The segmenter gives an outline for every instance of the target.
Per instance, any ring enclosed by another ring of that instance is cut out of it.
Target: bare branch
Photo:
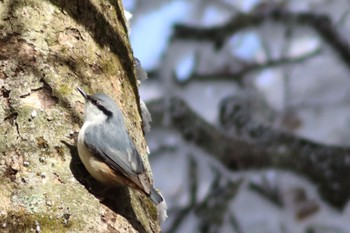
[[[350,51],[348,42],[336,29],[335,23],[326,15],[309,12],[297,13],[288,11],[279,7],[272,7],[269,9],[253,12],[249,14],[242,13],[235,16],[224,25],[212,27],[197,27],[179,24],[174,26],[174,32],[172,38],[174,40],[190,40],[214,42],[220,48],[227,38],[240,31],[252,27],[256,27],[269,20],[290,25],[291,24],[305,25],[314,29],[324,41],[330,45],[347,65],[350,66]]]
[[[323,145],[288,134],[276,131],[261,125],[247,123],[244,129],[251,139],[234,138],[225,134],[219,129],[212,126],[189,108],[185,102],[178,98],[173,97],[169,100],[159,100],[149,104],[153,116],[158,119],[164,116],[165,111],[169,116],[173,127],[188,141],[196,144],[220,161],[226,166],[233,170],[238,170],[258,168],[273,168],[289,170],[303,175],[315,183],[322,197],[336,207],[343,208],[350,196],[350,149],[341,147]]]
[[[271,68],[286,65],[296,64],[301,63],[321,53],[321,49],[319,48],[317,49],[298,57],[283,57],[281,58],[268,60],[262,63],[258,62],[249,64],[247,64],[240,69],[235,72],[229,73],[222,73],[202,74],[194,73],[189,78],[182,81],[176,79],[177,82],[182,85],[185,85],[193,81],[220,81],[224,80],[225,81],[232,80],[236,81],[241,82],[248,73],[261,70],[268,68]]]

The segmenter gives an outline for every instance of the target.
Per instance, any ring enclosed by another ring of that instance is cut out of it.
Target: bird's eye
[[[100,102],[98,100],[94,99],[92,99],[92,103],[97,106],[101,105],[100,104]]]

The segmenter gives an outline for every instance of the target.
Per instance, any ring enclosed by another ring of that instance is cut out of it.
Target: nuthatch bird
[[[85,99],[84,123],[79,133],[77,144],[79,156],[85,167],[94,178],[101,183],[110,187],[124,185],[140,191],[150,198],[151,201],[157,205],[159,216],[161,222],[166,219],[166,205],[163,198],[154,188],[147,177],[145,168],[140,155],[133,143],[128,133],[124,119],[121,111],[113,99],[105,94],[99,94],[89,95],[79,88],[77,88]]]

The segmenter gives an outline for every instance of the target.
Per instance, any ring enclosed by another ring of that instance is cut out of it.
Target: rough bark
[[[129,132],[141,154],[146,154],[146,145],[142,134],[138,92],[134,74],[133,59],[126,29],[121,1],[87,0],[66,1],[62,0],[37,1],[33,0],[0,0],[0,99],[1,103],[0,114],[0,187],[0,222],[1,232],[25,232],[32,229],[38,232],[160,232],[155,208],[143,195],[125,188],[110,191],[99,201],[99,191],[103,188],[90,177],[79,160],[75,144],[76,137],[82,122],[83,99],[75,89],[78,85],[90,93],[101,91],[112,96],[120,105],[129,127]],[[150,167],[145,157],[146,167]]]

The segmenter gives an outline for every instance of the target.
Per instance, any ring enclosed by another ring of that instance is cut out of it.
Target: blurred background
[[[169,218],[163,225],[164,232],[257,233],[350,233],[350,208],[348,202],[350,195],[350,51],[349,45],[350,31],[350,2],[346,0],[144,0],[123,0],[124,8],[134,15],[130,21],[130,38],[135,57],[139,59],[148,76],[148,80],[142,82],[140,89],[141,98],[145,101],[152,115],[152,130],[146,135],[150,150],[155,186],[161,190],[167,200]]]

